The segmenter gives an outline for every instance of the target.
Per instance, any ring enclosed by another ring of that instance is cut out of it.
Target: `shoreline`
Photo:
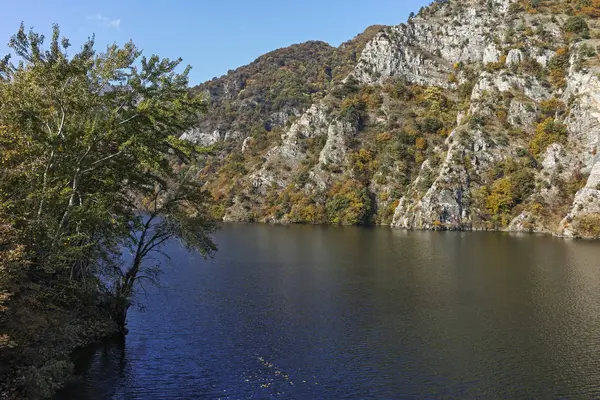
[[[252,224],[278,226],[314,226],[337,227],[350,227],[373,228],[384,228],[401,231],[412,232],[476,232],[499,233],[526,234],[553,237],[566,240],[600,241],[600,237],[569,236],[550,231],[538,230],[521,230],[501,229],[471,228],[450,228],[446,227],[436,228],[411,228],[397,227],[390,224],[373,224],[351,225],[320,223],[301,223],[287,222],[265,221],[252,221],[230,220],[223,220],[218,224]]]

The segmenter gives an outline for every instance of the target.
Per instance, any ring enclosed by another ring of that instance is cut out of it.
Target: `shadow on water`
[[[67,400],[96,399],[112,399],[115,393],[111,389],[117,386],[119,382],[123,382],[126,377],[126,368],[127,364],[126,353],[126,338],[121,335],[116,335],[100,343],[77,350],[71,358],[74,365],[74,378],[66,384],[65,388],[59,391],[55,398]]]

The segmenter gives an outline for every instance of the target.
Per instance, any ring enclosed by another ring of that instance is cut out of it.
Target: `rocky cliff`
[[[572,237],[600,237],[600,159],[597,153],[600,136],[600,61],[598,57],[600,2],[551,0],[450,0],[435,2],[405,23],[394,27],[375,27],[337,49],[316,41],[267,55],[253,64],[199,87],[211,98],[212,109],[196,130],[185,135],[203,144],[214,144],[216,156],[203,163],[201,177],[217,202],[215,212],[226,220],[286,223],[385,224],[405,229],[502,230],[543,232]]]

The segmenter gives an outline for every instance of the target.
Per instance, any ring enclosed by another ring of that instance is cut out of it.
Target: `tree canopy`
[[[205,151],[177,138],[195,124],[207,107],[202,98],[193,94],[188,87],[188,67],[181,67],[181,61],[146,56],[130,41],[121,47],[113,44],[101,52],[95,49],[93,36],[78,51],[69,56],[70,43],[54,25],[51,39],[22,26],[8,43],[17,59],[13,62],[9,55],[0,62],[0,220],[11,231],[11,243],[17,241],[22,262],[3,266],[1,283],[17,292],[20,284],[35,282],[36,287],[75,287],[87,292],[103,292],[111,301],[115,320],[124,327],[126,309],[130,307],[134,283],[143,278],[154,279],[156,269],[145,262],[168,239],[177,238],[206,256],[216,249],[210,237],[215,225],[205,216],[206,197],[199,183],[191,161]],[[0,334],[7,343],[15,339],[15,348],[22,344],[10,329]],[[135,256],[128,264],[123,254],[129,251]],[[9,297],[0,287],[1,302]]]

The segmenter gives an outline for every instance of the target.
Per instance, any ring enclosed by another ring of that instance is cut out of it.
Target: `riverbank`
[[[561,233],[547,229],[535,229],[520,225],[515,225],[503,228],[491,228],[467,226],[457,226],[435,225],[429,228],[410,228],[399,227],[388,224],[379,224],[375,223],[361,224],[352,224],[306,223],[292,222],[280,220],[250,221],[236,220],[223,220],[222,224],[258,224],[274,226],[295,226],[293,225],[344,227],[351,227],[349,226],[368,228],[373,227],[404,231],[409,232],[470,232],[509,233],[530,234],[554,237],[564,239],[591,240],[600,240],[600,231],[594,231],[590,229],[586,229],[585,234],[582,230],[578,233],[571,231]]]
[[[26,398],[35,399],[49,398],[74,374],[72,356],[76,350],[87,347],[119,333],[119,328],[110,316],[107,298],[97,291],[93,292],[86,290],[77,284],[63,281],[31,283],[21,286],[6,304],[6,309],[2,316],[2,331],[8,339],[6,346],[0,348],[0,398],[9,400]]]

